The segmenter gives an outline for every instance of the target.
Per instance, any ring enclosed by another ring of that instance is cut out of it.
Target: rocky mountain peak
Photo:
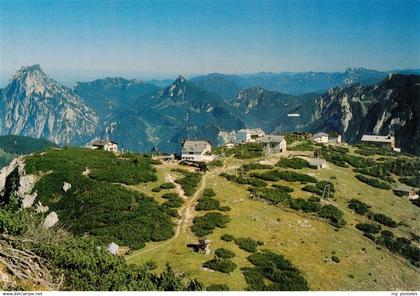
[[[98,125],[98,118],[95,112],[86,105],[73,91],[50,78],[44,73],[39,65],[32,65],[34,66],[23,67],[17,71],[8,84],[0,93],[0,133],[5,134],[26,135],[38,138],[46,138],[55,143],[61,144],[84,143],[92,137]]]
[[[25,66],[19,69],[11,79],[10,84],[14,85],[16,90],[24,91],[27,95],[36,94],[42,95],[45,93],[47,86],[53,83],[43,71],[38,63],[37,65]]]

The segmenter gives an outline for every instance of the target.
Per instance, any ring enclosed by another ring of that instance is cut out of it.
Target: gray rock
[[[71,189],[71,184],[66,182],[65,181],[62,188],[64,192],[66,192]]]
[[[50,212],[52,213],[48,214],[44,221],[43,226],[44,228],[48,229],[54,226],[59,220],[58,215],[54,212]]]

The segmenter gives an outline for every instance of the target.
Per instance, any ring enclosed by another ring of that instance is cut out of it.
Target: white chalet
[[[246,128],[248,129],[242,129],[237,132],[236,139],[236,143],[241,144],[239,143],[243,143],[258,142],[265,134],[265,133],[262,129],[258,128],[254,129],[250,129]]]
[[[263,144],[263,150],[266,155],[276,154],[279,153],[286,152],[287,148],[287,143],[284,137],[279,135],[265,135],[258,141]]]
[[[182,149],[181,159],[184,160],[199,162],[208,162],[214,160],[214,155],[211,154],[212,150],[212,146],[210,142],[206,140],[187,140],[183,142]]]
[[[327,133],[319,132],[321,133],[318,133],[314,134],[311,138],[312,141],[319,143],[328,143],[329,137]]]
[[[116,142],[109,140],[96,140],[92,142],[90,146],[87,146],[87,148],[94,149],[102,150],[107,151],[117,152],[118,150],[118,145]]]
[[[393,136],[389,136],[369,135],[363,135],[361,141],[363,143],[378,146],[385,148],[395,149],[395,137]]]

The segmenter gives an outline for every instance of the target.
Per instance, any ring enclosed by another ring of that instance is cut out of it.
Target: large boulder
[[[43,226],[44,228],[48,229],[54,226],[59,220],[58,215],[54,212],[50,212],[52,213],[48,214],[44,221]]]

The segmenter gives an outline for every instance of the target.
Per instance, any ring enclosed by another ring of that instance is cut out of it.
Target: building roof
[[[375,142],[390,143],[395,141],[395,137],[393,136],[388,136],[370,135],[363,135],[361,141],[371,142]]]
[[[313,138],[324,137],[328,137],[328,134],[323,132],[320,132],[315,134],[314,133]]]
[[[398,188],[394,189],[395,191],[406,192],[410,192],[414,190],[414,188],[406,185],[400,185]]]
[[[322,159],[318,159],[317,158],[313,159],[309,159],[308,162],[310,166],[314,166],[325,165],[326,163],[326,161]]]
[[[246,128],[248,129],[240,129],[238,132],[238,133],[241,132],[255,134],[265,134],[265,132],[260,128],[250,129]]]
[[[211,145],[211,143],[209,141],[205,140],[187,140],[183,143],[182,150],[184,152],[203,152],[207,145]]]
[[[91,145],[94,146],[105,146],[107,144],[118,144],[115,142],[110,140],[106,140],[101,139],[93,141]]]
[[[108,245],[107,250],[108,251],[112,254],[115,255],[118,253],[119,247],[118,245],[113,242],[112,243]]]
[[[279,143],[283,141],[284,139],[284,137],[280,135],[265,135],[261,138],[260,142],[265,143]]]

